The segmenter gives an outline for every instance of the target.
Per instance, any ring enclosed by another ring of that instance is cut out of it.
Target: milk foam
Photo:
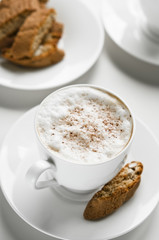
[[[103,162],[112,158],[120,152],[127,144],[131,136],[132,130],[132,118],[129,111],[124,104],[123,104],[116,98],[92,87],[79,87],[79,86],[65,89],[49,96],[42,104],[36,118],[36,125],[39,136],[42,142],[47,148],[47,149],[60,157],[73,162],[92,164],[95,163]]]

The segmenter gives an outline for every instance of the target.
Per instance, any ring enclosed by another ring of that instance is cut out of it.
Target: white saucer
[[[146,22],[142,13],[138,0],[124,0],[120,1],[112,0],[102,0],[102,17],[106,32],[118,46],[128,53],[141,60],[145,62],[150,63],[155,65],[159,65],[159,42],[155,41],[146,30]]]
[[[8,62],[3,59],[0,59],[0,84],[7,87],[16,89],[33,90],[48,89],[58,87],[62,85],[66,84],[76,79],[88,71],[95,62],[99,56],[103,46],[104,42],[104,31],[99,17],[91,4],[87,4],[82,0],[49,0],[48,6],[56,9],[57,15],[57,21],[64,23],[64,32],[63,37],[60,44],[64,50],[66,55],[64,59],[59,63],[46,68],[38,69],[33,69],[20,67]]]
[[[159,197],[159,187],[158,189],[159,176],[158,172],[159,166],[159,144],[152,134],[144,124],[138,120],[137,121],[136,134],[131,152],[128,158],[128,162],[132,160],[141,161],[144,165],[144,169],[140,186],[133,198],[126,203],[113,214],[106,218],[98,221],[92,222],[84,220],[83,213],[86,203],[84,202],[79,202],[63,198],[52,189],[34,190],[27,181],[25,175],[32,163],[39,160],[40,156],[36,144],[34,132],[34,116],[37,108],[33,108],[20,118],[17,122],[11,129],[3,142],[0,154],[0,174],[2,190],[7,200],[16,213],[24,220],[33,227],[50,236],[62,239],[77,240],[99,240],[109,239],[120,236],[130,231],[136,227],[148,217],[158,203]]]

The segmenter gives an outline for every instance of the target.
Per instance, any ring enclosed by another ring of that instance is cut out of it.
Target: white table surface
[[[159,137],[159,67],[153,66],[138,60],[126,53],[113,43],[113,42],[105,32],[105,42],[102,53],[96,63],[85,75],[78,79],[75,83],[89,83],[99,85],[116,92],[125,99],[136,115],[146,123],[158,139]],[[42,91],[19,91],[6,88],[0,86],[0,144],[1,144],[5,135],[14,122],[27,110],[41,102],[42,99],[55,89],[53,89]],[[18,217],[8,204],[0,189],[0,239],[5,240],[37,240],[53,240],[53,239],[42,234],[25,223]],[[115,239],[122,240],[135,240],[139,239],[150,240],[159,240],[159,206],[153,211],[153,212],[138,228],[123,236]],[[99,8],[101,0],[91,0],[90,4],[95,4],[97,12]]]

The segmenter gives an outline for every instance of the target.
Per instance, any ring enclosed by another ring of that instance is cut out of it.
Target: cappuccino
[[[115,157],[117,155],[125,148],[131,138],[133,126],[131,113],[130,112],[123,102],[113,95],[103,91],[94,87],[82,86],[72,86],[58,91],[48,96],[42,103],[36,117],[36,130],[43,145],[51,152],[58,155],[59,157],[68,161],[85,164],[91,164],[104,162]]]

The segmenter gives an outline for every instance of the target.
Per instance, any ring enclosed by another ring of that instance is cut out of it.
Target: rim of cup
[[[35,115],[34,122],[34,126],[35,134],[38,140],[38,141],[44,150],[48,152],[52,157],[54,160],[54,156],[59,158],[59,159],[68,163],[74,164],[77,165],[88,166],[101,165],[107,163],[105,162],[115,161],[119,155],[121,155],[124,151],[128,150],[127,149],[131,144],[133,140],[135,133],[136,127],[136,123],[135,119],[134,114],[130,108],[127,103],[126,104],[124,99],[114,92],[107,89],[106,88],[91,84],[74,84],[72,85],[66,86],[58,89],[51,93],[46,97],[45,97],[39,105]],[[84,163],[69,161],[64,158],[60,157],[52,152],[53,151],[49,151],[47,147],[43,144],[37,131],[36,124],[36,119],[41,107],[47,99],[58,92],[59,92],[72,87],[88,87],[96,89],[106,93],[119,100],[122,104],[126,106],[126,107],[130,113],[132,120],[132,130],[131,135],[129,140],[122,150],[117,154],[113,157],[102,162],[96,163]]]

